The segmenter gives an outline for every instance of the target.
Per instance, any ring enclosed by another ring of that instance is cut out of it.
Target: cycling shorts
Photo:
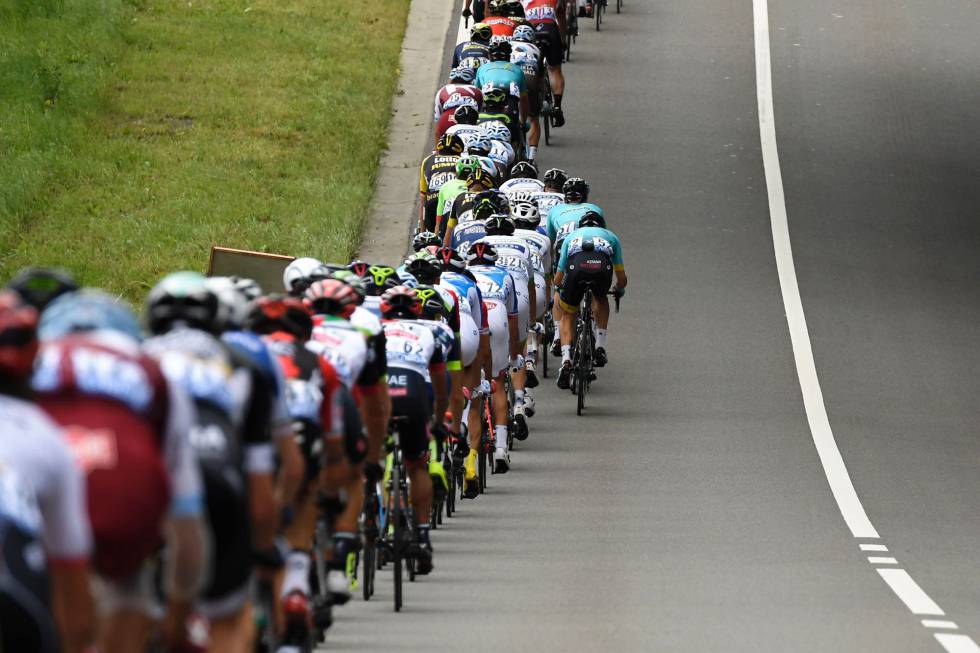
[[[527,89],[529,108],[529,116],[536,117],[540,115],[542,105],[541,88],[542,84],[539,78],[526,75],[525,77]]]
[[[560,33],[557,22],[549,21],[548,22],[538,23],[534,25],[535,30],[539,36],[545,37],[538,42],[545,60],[549,66],[556,67],[560,67],[563,59],[563,47]]]
[[[568,313],[576,313],[585,293],[585,283],[592,282],[594,295],[605,294],[612,285],[613,269],[612,263],[608,256],[600,252],[590,251],[584,251],[575,254],[570,257],[566,265],[562,288],[559,297],[561,308]]]
[[[479,348],[479,331],[471,315],[460,312],[460,319],[461,361],[464,367],[471,365],[476,358]]]
[[[40,653],[57,653],[60,649],[58,642],[58,629],[51,616],[50,610],[39,601],[34,595],[18,585],[11,576],[0,574],[0,646],[1,651],[28,651]]]
[[[428,426],[432,416],[433,409],[426,381],[420,373],[406,368],[390,367],[388,371],[388,383],[391,400],[393,417],[405,418],[399,424],[401,450],[406,461],[417,461],[423,459],[428,452],[429,433]]]
[[[158,556],[144,564],[142,568],[127,578],[121,579],[110,579],[96,575],[92,579],[98,614],[104,617],[119,612],[133,612],[143,615],[152,620],[161,620],[165,613],[162,594],[158,586],[160,561]]]
[[[487,318],[490,329],[490,343],[492,356],[491,367],[494,378],[505,370],[509,361],[509,320],[506,308],[502,302],[491,299],[485,299],[484,303],[487,310]]]
[[[248,599],[248,591],[242,592],[242,588],[248,589],[252,570],[252,554],[250,520],[246,481],[238,470],[215,464],[203,464],[202,468],[209,526],[211,530],[211,580],[201,594],[197,609],[209,619],[228,617],[238,612]]]

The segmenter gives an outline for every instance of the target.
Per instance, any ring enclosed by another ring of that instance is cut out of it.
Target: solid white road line
[[[881,556],[870,556],[867,558],[869,563],[874,564],[897,564],[897,560],[893,557]]]
[[[870,552],[887,552],[888,550],[887,546],[880,544],[861,544],[860,547],[861,551]]]
[[[924,627],[931,628],[939,628],[955,630],[958,629],[958,625],[951,621],[946,620],[924,619],[921,622]]]
[[[843,518],[855,538],[879,539],[878,533],[870,521],[853,485],[832,432],[817,373],[794,265],[775,129],[768,0],[753,0],[754,35],[757,91],[760,135],[774,249],[780,286],[798,375],[811,435],[830,487]],[[945,616],[944,612],[914,581],[903,568],[876,568],[879,575],[915,615]],[[936,640],[950,653],[980,653],[980,649],[967,635],[935,633]]]
[[[948,653],[980,653],[980,647],[970,637],[960,634],[937,633],[933,635]]]
[[[756,73],[760,132],[772,230],[778,275],[807,417],[814,442],[827,479],[840,511],[855,538],[879,538],[878,534],[868,517],[856,493],[832,433],[817,374],[794,266],[776,138],[773,103],[768,12],[767,0],[754,0]]]

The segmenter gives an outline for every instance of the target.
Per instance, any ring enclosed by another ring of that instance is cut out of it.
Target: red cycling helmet
[[[316,314],[330,315],[348,318],[352,315],[360,300],[355,290],[348,284],[336,279],[326,279],[313,283],[304,294],[304,298],[308,307]]]
[[[414,289],[404,285],[400,285],[385,291],[381,298],[380,309],[383,318],[405,318],[412,319],[417,318],[421,315],[422,305]]]
[[[260,297],[253,302],[245,322],[245,327],[256,333],[266,335],[279,331],[283,331],[292,335],[301,340],[307,340],[312,336],[313,322],[312,312],[302,299],[296,297],[278,294]]]
[[[18,294],[12,291],[0,292],[0,379],[10,379],[22,381],[30,376],[38,347],[37,333],[38,315],[37,310],[23,301]]]

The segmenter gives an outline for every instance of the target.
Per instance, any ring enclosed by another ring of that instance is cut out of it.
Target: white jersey
[[[553,207],[565,202],[564,193],[547,191],[542,190],[533,195],[532,199],[537,205],[543,221]]]
[[[0,422],[3,426],[0,436],[0,545],[3,541],[4,524],[8,523],[27,534],[38,536],[50,559],[65,561],[86,560],[92,552],[92,537],[89,523],[84,479],[60,430],[39,408],[25,401],[0,394]],[[42,555],[35,561],[42,565],[44,560]]]
[[[464,146],[467,149],[471,143],[477,136],[481,136],[483,133],[482,129],[477,125],[472,125],[456,123],[450,126],[445,132],[446,135],[457,135],[463,140]]]
[[[435,339],[429,327],[420,321],[397,319],[395,320],[382,320],[386,341],[387,367],[413,371],[421,375],[427,383],[431,382],[429,366],[444,361],[442,349],[436,346]]]
[[[528,243],[532,250],[531,261],[537,273],[546,276],[551,273],[552,265],[551,242],[547,235],[534,230],[518,229],[515,231],[514,236],[522,238]]]
[[[364,334],[348,320],[332,316],[317,316],[311,339],[307,342],[306,347],[329,362],[335,369],[340,379],[348,389],[352,390],[367,362],[368,350]]]
[[[519,41],[511,41],[512,46],[511,63],[521,67],[526,77],[531,78],[537,77],[540,73],[542,69],[542,57],[540,49],[535,45],[530,43]]]
[[[520,192],[538,193],[543,191],[544,186],[542,182],[536,179],[528,178],[513,178],[501,184],[500,191],[507,195],[509,199],[513,199],[514,194]],[[531,201],[534,201],[532,196]]]
[[[517,283],[526,283],[533,278],[534,267],[531,261],[532,249],[526,240],[519,236],[489,235],[481,239],[485,242],[491,243],[497,251],[498,257],[495,265],[511,272]]]

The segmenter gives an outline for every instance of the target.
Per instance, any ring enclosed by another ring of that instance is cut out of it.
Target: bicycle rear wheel
[[[365,544],[362,557],[362,596],[365,601],[369,600],[374,592],[374,581],[376,569],[376,543],[372,541]]]
[[[623,4],[623,0],[616,0],[616,8],[617,14],[621,13],[621,11]]]
[[[404,539],[404,513],[399,489],[401,480],[401,471],[400,466],[396,460],[392,470],[390,484],[389,501],[388,522],[393,525],[390,542],[393,567],[394,599],[394,609],[397,613],[401,610],[403,602],[402,591],[402,572],[404,549],[402,543]]]

